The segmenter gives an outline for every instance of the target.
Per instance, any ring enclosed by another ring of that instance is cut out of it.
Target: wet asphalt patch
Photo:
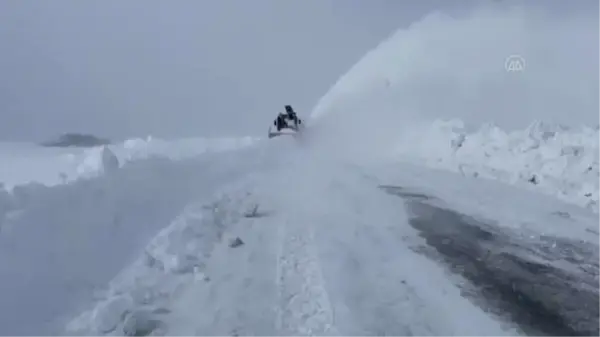
[[[465,295],[484,309],[511,320],[527,335],[599,335],[599,249],[595,244],[544,235],[530,236],[496,225],[492,221],[480,220],[434,204],[435,197],[396,186],[382,185],[381,189],[390,194],[402,198],[409,213],[409,223],[428,244],[413,249],[443,263],[451,272],[460,275],[471,283],[460,287]]]

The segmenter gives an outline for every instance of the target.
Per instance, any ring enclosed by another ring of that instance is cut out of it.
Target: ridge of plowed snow
[[[281,309],[276,323],[277,330],[286,335],[339,335],[334,326],[334,319],[331,305],[325,288],[315,241],[312,224],[307,224],[303,227],[293,226],[286,224],[280,228],[281,234],[281,251],[279,255],[279,268],[278,279],[280,290]]]
[[[449,121],[435,121],[429,128],[401,136],[402,140],[398,140],[394,152],[399,160],[415,160],[430,167],[446,169],[472,177],[494,179],[507,183],[522,186],[551,195],[560,199],[598,212],[599,169],[599,129],[589,127],[571,128],[564,126],[535,122],[526,129],[507,132],[491,124],[485,125],[472,132],[459,119]]]
[[[179,215],[191,201],[210,196],[224,184],[251,173],[259,165],[268,165],[257,148],[249,147],[241,150],[206,154],[197,157],[174,161],[167,158],[149,158],[132,161],[118,170],[91,178],[53,186],[34,184],[17,186],[12,193],[0,192],[0,278],[2,282],[0,289],[0,325],[4,334],[55,334],[74,311],[80,311],[94,299],[103,298],[101,289],[136,256],[156,233]],[[113,314],[126,303],[122,299],[106,304],[105,311]],[[183,260],[172,265],[165,260],[166,268],[182,270],[188,267]],[[140,293],[143,294],[142,280],[137,280]],[[102,323],[100,331],[105,331],[110,323]]]
[[[180,288],[197,282],[201,283],[206,282],[207,278],[204,273],[204,268],[216,245],[239,218],[243,217],[244,209],[250,210],[251,204],[245,204],[249,199],[232,199],[231,195],[222,190],[207,201],[189,204],[177,218],[154,237],[144,250],[144,254],[131,265],[125,269],[110,283],[108,288],[93,306],[70,321],[66,330],[71,334],[101,334],[118,335],[129,334],[142,328],[143,324],[151,324],[152,320],[162,319]]]
[[[0,189],[12,191],[15,186],[35,183],[51,186],[72,182],[81,179],[92,178],[137,160],[160,157],[176,160],[194,157],[202,154],[234,150],[255,144],[259,139],[250,137],[228,138],[192,138],[172,140],[164,140],[151,137],[145,139],[139,138],[129,139],[123,142],[109,145],[89,148],[51,148],[25,143],[0,143],[0,159],[3,164],[0,168]],[[40,171],[40,165],[45,168]]]

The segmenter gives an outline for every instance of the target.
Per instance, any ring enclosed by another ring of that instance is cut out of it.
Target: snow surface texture
[[[597,219],[584,211],[510,188],[504,184],[483,183],[449,173],[445,175],[391,163],[382,170],[341,163],[305,144],[291,148],[292,138],[279,138],[255,147],[175,161],[153,158],[136,161],[119,170],[87,180],[51,187],[40,186],[7,203],[0,233],[1,325],[4,334],[62,334],[60,323],[68,320],[68,334],[107,335],[174,334],[254,335],[295,334],[452,334],[516,334],[513,329],[504,327],[468,301],[437,266],[404,246],[420,240],[407,228],[404,209],[375,189],[385,181],[422,189],[450,201],[464,211],[499,220],[503,226],[513,226],[525,235],[541,233],[588,239]],[[229,241],[239,237],[245,242],[240,248],[230,248]],[[568,219],[552,215],[557,209],[571,214]],[[291,182],[290,188],[277,188]]]
[[[410,161],[417,160],[429,166],[454,171],[470,177],[496,179],[507,183],[514,184],[552,195],[560,199],[598,212],[599,168],[599,129],[586,127],[573,128],[536,122],[524,130],[507,132],[493,125],[484,125],[472,132],[460,121],[435,121],[429,129],[397,143],[396,153],[400,159]]]
[[[515,330],[502,324],[461,296],[460,290],[447,280],[445,273],[433,262],[406,247],[398,239],[404,234],[418,241],[413,230],[401,225],[407,216],[397,202],[377,189],[375,179],[350,166],[323,158],[320,153],[308,154],[294,146],[281,146],[287,139],[276,139],[266,152],[283,153],[277,166],[225,185],[213,199],[191,204],[184,213],[149,244],[146,253],[120,275],[97,303],[70,322],[68,332],[74,334],[132,335],[151,331],[158,335],[264,335],[413,334],[478,334],[513,335]],[[246,244],[232,249],[226,242],[240,236]],[[284,189],[278,188],[291,180],[299,182],[294,188]]]
[[[513,335],[521,333],[510,324],[473,304],[456,285],[468,283],[456,275],[450,276],[432,261],[411,249],[424,241],[408,226],[406,209],[376,187],[387,181],[442,198],[467,213],[498,221],[497,226],[513,228],[522,240],[535,240],[544,234],[598,243],[597,235],[588,232],[597,228],[597,218],[580,207],[566,205],[555,198],[540,196],[494,181],[480,182],[448,172],[439,172],[392,162],[363,165],[342,162],[305,144],[292,145],[292,138],[277,138],[249,156],[239,151],[240,164],[250,157],[266,163],[260,168],[220,186],[216,194],[189,204],[180,216],[147,245],[143,254],[117,277],[89,308],[72,319],[67,327],[68,334],[105,335],[130,335],[151,333],[155,335],[443,335]],[[233,238],[241,238],[245,244],[235,249],[229,244]],[[568,218],[555,215],[557,210],[570,214]],[[268,153],[279,153],[269,160]],[[293,181],[291,188],[280,188]]]
[[[129,139],[120,144],[95,147],[87,149],[71,148],[53,148],[41,147],[33,144],[17,143],[0,143],[0,159],[2,163],[0,170],[0,185],[11,192],[15,186],[34,182],[49,186],[70,182],[83,178],[89,178],[97,176],[105,172],[117,169],[132,161],[154,157],[160,157],[174,159],[183,159],[206,153],[234,150],[254,143],[258,140],[250,137],[234,138],[193,138],[167,141],[150,137],[143,139]]]

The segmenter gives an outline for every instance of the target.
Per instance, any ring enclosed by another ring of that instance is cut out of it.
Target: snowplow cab
[[[275,120],[273,121],[273,125],[269,129],[269,138],[277,137],[277,136],[289,134],[293,135],[299,132],[303,126],[302,121],[297,115],[291,106],[292,105],[284,105],[285,113],[279,113]]]

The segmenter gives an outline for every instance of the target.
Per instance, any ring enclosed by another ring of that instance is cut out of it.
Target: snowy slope
[[[228,148],[232,151],[210,153],[177,161],[163,157],[152,157],[152,152],[145,155],[149,158],[131,161],[117,170],[64,184],[47,186],[37,183],[16,186],[11,192],[0,191],[0,297],[0,329],[2,334],[52,334],[61,329],[64,319],[90,300],[125,266],[137,256],[152,237],[178,215],[190,201],[211,194],[223,183],[247,174],[259,161],[257,153],[248,153],[240,167],[240,157],[233,148],[235,144],[244,142],[231,140],[219,149]],[[32,157],[40,163],[27,179],[37,179],[44,174],[44,161],[39,157]],[[182,147],[174,152],[170,156],[177,157],[193,149]],[[195,153],[205,153],[206,147],[200,147]],[[65,165],[56,167],[60,170],[65,169]],[[85,159],[90,154],[82,154]],[[128,154],[124,150],[120,155]]]

